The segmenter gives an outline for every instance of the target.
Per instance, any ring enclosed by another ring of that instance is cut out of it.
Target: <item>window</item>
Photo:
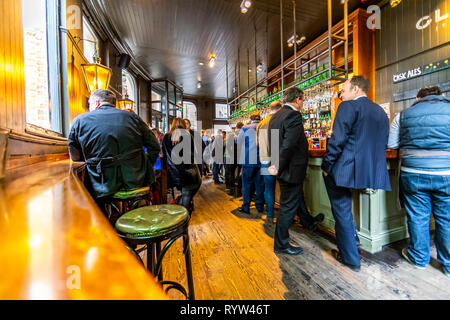
[[[157,93],[154,91],[152,91],[152,109],[158,111],[162,112],[161,107],[161,95]],[[154,102],[154,101],[158,101],[159,102]]]
[[[46,0],[22,0],[23,16],[23,26],[25,81],[26,120],[26,122],[47,129],[51,129],[51,119],[48,64],[47,29]]]
[[[228,119],[229,115],[228,109],[228,105],[226,104],[222,104],[216,103],[216,119]]]
[[[137,113],[137,101],[136,86],[134,78],[128,71],[124,70],[122,70],[122,96],[125,100],[126,97],[134,102],[134,106],[133,108],[136,113]]]
[[[232,131],[230,126],[228,125],[215,124],[214,127],[214,134],[217,135],[219,134],[219,130],[222,130],[224,132],[228,132]]]
[[[93,29],[87,20],[83,15],[83,53],[86,58],[89,62],[90,63],[95,63],[95,59],[94,58],[96,55],[98,40]]]
[[[194,103],[185,101],[183,104],[183,118],[185,119],[189,119],[191,123],[191,129],[193,130],[197,130],[197,109],[195,104]]]

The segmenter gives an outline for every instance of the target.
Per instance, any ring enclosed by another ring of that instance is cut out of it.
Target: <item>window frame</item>
[[[218,120],[225,120],[229,119],[230,113],[230,109],[229,105],[225,104],[227,103],[222,103],[216,102],[215,105],[215,119]],[[227,113],[226,117],[222,118],[224,117],[218,117],[217,111],[218,111],[217,107],[219,106],[217,105],[226,106],[227,108]]]
[[[138,109],[139,111],[138,104],[138,89],[137,82],[135,77],[131,72],[126,69],[122,69],[121,71],[122,77],[122,97],[125,98],[124,90],[123,75],[124,73],[126,79],[127,77],[131,80],[131,84],[133,87],[133,93],[134,97],[130,97],[128,90],[127,89],[128,97],[128,98],[134,102],[134,110],[136,114],[139,114]]]
[[[64,137],[63,130],[63,123],[62,86],[61,65],[60,36],[59,29],[61,14],[59,10],[60,4],[60,0],[43,0],[45,3],[46,37],[47,69],[48,91],[49,102],[48,100],[50,128],[45,128],[31,122],[25,117],[25,125],[24,132],[39,136],[46,136],[59,138]],[[24,15],[24,6],[22,0],[22,20]],[[22,21],[22,28],[24,28],[24,22]],[[21,41],[25,41],[24,35]],[[25,115],[27,106],[25,103]]]
[[[182,103],[183,107],[183,111],[182,116],[183,119],[189,119],[191,123],[191,127],[193,130],[197,130],[198,114],[198,108],[196,104],[196,103],[193,102],[188,100],[184,100]],[[190,119],[188,116],[187,111],[188,109],[186,105],[187,104],[194,106],[195,110],[195,119]]]
[[[86,41],[85,26],[88,30],[90,34],[94,37],[96,42],[95,46],[96,46],[95,50],[97,50],[97,45],[99,50],[100,41],[99,38],[94,29],[87,16],[83,14],[82,17],[83,37],[83,55],[89,62],[90,63],[95,63],[93,57],[90,57],[86,56],[86,50],[85,52],[86,45],[93,45],[94,43],[90,41]]]

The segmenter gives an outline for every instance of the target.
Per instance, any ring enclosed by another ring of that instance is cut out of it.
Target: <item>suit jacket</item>
[[[273,115],[269,123],[269,133],[271,134],[274,129],[279,129],[279,158],[277,162],[275,146],[272,145],[272,140],[269,136],[269,144],[272,161],[272,165],[276,166],[278,170],[278,178],[286,183],[297,184],[302,184],[305,177],[308,163],[309,151],[308,143],[304,131],[301,113],[292,109],[292,108],[286,105],[274,115]]]
[[[328,142],[326,155],[323,161],[322,169],[333,177],[337,186],[355,189],[364,189],[369,188],[374,189],[391,190],[385,152],[386,151],[389,134],[389,121],[387,116],[383,109],[378,105],[371,101],[366,97],[362,97],[355,100],[342,102],[338,109],[333,126],[333,133]]]
[[[135,189],[150,185],[154,180],[153,166],[160,151],[158,140],[138,115],[109,106],[102,106],[95,111],[84,113],[74,119],[68,139],[68,145],[71,159],[75,161],[87,161],[87,176],[85,180],[86,186],[93,196],[97,198],[111,195],[118,191]],[[145,155],[143,147],[148,148]],[[92,161],[96,161],[92,165],[88,163]]]

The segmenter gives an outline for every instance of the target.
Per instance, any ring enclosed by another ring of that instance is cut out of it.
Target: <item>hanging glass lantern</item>
[[[134,101],[130,100],[128,97],[128,95],[125,95],[125,97],[126,98],[117,100],[118,102],[118,108],[122,110],[130,110],[128,109],[134,110]]]
[[[82,64],[82,69],[84,76],[89,92],[99,89],[108,89],[111,77],[112,71],[111,69],[107,67],[100,64],[101,60],[97,56],[95,59],[96,62],[92,64]]]

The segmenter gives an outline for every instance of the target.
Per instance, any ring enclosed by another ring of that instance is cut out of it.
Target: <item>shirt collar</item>
[[[359,96],[352,100],[356,100],[363,97],[367,97],[367,95],[361,95]]]
[[[295,107],[288,103],[284,104],[291,108],[295,111],[298,111]]]

